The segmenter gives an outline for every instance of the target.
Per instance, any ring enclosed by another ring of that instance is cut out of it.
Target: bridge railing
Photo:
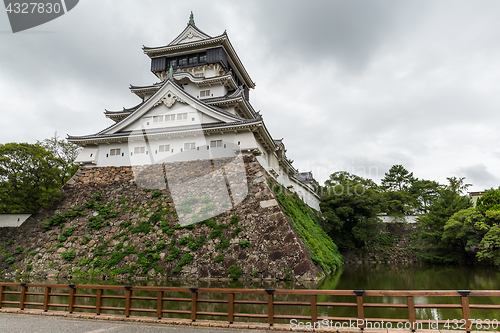
[[[406,322],[413,331],[418,327],[418,323],[427,323],[428,320],[416,319],[416,309],[461,309],[463,328],[469,332],[473,330],[472,326],[487,322],[471,318],[471,309],[500,310],[500,304],[469,304],[469,297],[500,297],[500,291],[476,290],[478,291],[460,290],[426,291],[352,290],[267,289],[196,288],[139,286],[92,285],[21,283],[12,283],[0,282],[0,306],[20,307],[18,309],[39,308],[49,312],[51,308],[62,308],[71,313],[78,309],[98,315],[106,311],[123,314],[128,317],[135,312],[154,313],[159,320],[166,314],[188,316],[194,322],[199,316],[226,317],[229,323],[234,323],[236,318],[249,318],[267,320],[268,325],[273,325],[277,319],[288,320],[309,320],[313,322],[324,320],[336,322],[354,321],[361,323],[356,327],[363,328],[365,322]],[[407,309],[407,318],[365,318],[366,308],[378,308]],[[357,317],[318,316],[319,307],[356,308]],[[415,304],[414,297],[459,297],[461,303],[435,304]],[[296,306],[305,307],[310,310],[310,315],[275,314],[275,306]],[[407,303],[380,303],[366,302],[366,298],[371,296],[394,297],[404,297]],[[354,296],[357,302],[318,302],[318,296]],[[223,304],[227,312],[200,311],[197,306],[204,303],[213,304]],[[275,295],[292,295],[309,297],[309,301],[275,301]],[[261,306],[261,313],[251,312],[235,312],[235,305],[250,305]],[[179,303],[188,303],[185,310],[164,305],[168,304]],[[155,292],[157,297],[143,296],[140,292]],[[115,306],[103,305],[106,299],[114,300]],[[199,295],[210,296],[216,294],[220,299],[200,298]],[[451,318],[432,321],[439,324],[446,324]],[[56,296],[60,303],[52,303]],[[145,302],[136,301],[148,301],[149,307],[144,307]],[[261,300],[255,299],[255,295],[261,295]],[[35,302],[37,297],[44,302]],[[171,298],[172,294],[182,295]],[[66,289],[68,292],[55,292]],[[68,302],[60,302],[62,298]],[[123,291],[118,295],[116,291]],[[114,290],[115,294],[109,292]]]

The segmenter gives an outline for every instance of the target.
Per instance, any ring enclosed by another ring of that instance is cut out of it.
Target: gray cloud
[[[357,170],[376,166],[381,177],[394,164],[402,164],[419,177],[446,182],[446,177],[462,174],[480,190],[500,177],[498,146],[500,135],[496,124],[500,123],[498,91],[500,87],[500,23],[497,16],[500,6],[497,1],[414,1],[261,1],[243,2],[225,1],[177,3],[174,7],[163,1],[121,1],[118,8],[115,3],[86,0],[62,17],[25,33],[10,34],[6,15],[0,12],[0,83],[2,128],[0,142],[41,140],[55,133],[77,135],[95,133],[110,124],[102,115],[104,108],[116,110],[137,104],[140,100],[128,91],[128,85],[149,84],[158,80],[149,72],[149,59],[142,53],[141,46],[165,45],[184,29],[190,11],[194,10],[196,25],[210,35],[219,35],[226,29],[235,48],[258,87],[250,93],[254,108],[262,110],[267,127],[275,137],[284,138],[288,153],[300,170],[318,169],[317,179],[322,181],[339,168]],[[481,161],[482,170],[475,161]]]
[[[487,166],[483,164],[476,164],[474,165],[467,166],[459,169],[459,174],[463,174],[466,178],[466,183],[473,183],[477,187],[481,187],[484,189],[497,188],[500,184],[500,179],[489,172]]]

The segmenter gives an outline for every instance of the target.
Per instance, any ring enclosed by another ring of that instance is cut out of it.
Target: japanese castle
[[[249,92],[255,85],[235,51],[226,32],[213,38],[196,27],[192,13],[187,26],[169,45],[154,47],[143,47],[144,53],[151,58],[151,70],[161,82],[145,86],[130,86],[130,90],[140,98],[140,103],[136,106],[118,111],[105,111],[105,116],[113,120],[114,124],[95,134],[82,136],[68,136],[68,140],[84,148],[74,162],[85,167],[130,166],[231,157],[242,154],[253,154],[259,162],[278,182],[296,193],[310,206],[319,210],[319,198],[315,191],[316,184],[311,172],[299,173],[285,156],[285,147],[281,139],[273,139],[266,127],[260,113],[255,111],[249,101]]]

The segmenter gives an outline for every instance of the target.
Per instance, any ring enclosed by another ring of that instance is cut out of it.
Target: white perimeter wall
[[[0,214],[0,227],[18,227],[24,223],[32,214]]]

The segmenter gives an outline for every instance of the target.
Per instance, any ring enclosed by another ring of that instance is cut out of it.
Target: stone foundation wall
[[[41,210],[28,219],[20,228],[1,228],[0,233],[0,263],[4,278],[11,279],[16,276],[35,277],[84,278],[88,276],[121,279],[150,277],[155,278],[179,277],[184,278],[220,278],[239,277],[243,279],[316,279],[321,271],[312,261],[309,252],[294,230],[268,185],[269,176],[253,156],[173,163],[138,167],[115,167],[81,168],[63,188],[64,197],[54,210]]]

